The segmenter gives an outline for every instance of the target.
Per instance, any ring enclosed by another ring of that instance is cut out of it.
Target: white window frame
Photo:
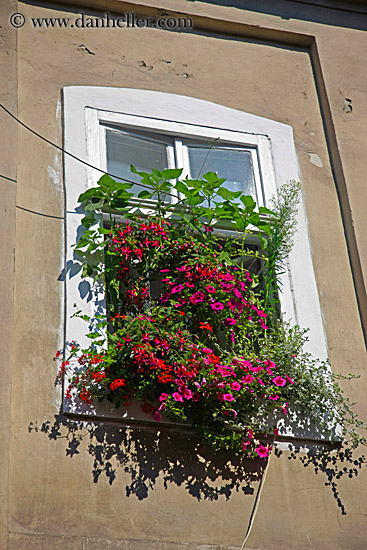
[[[104,128],[109,125],[163,135],[201,140],[211,140],[220,138],[220,143],[250,147],[256,152],[260,171],[256,177],[262,186],[259,205],[268,206],[278,187],[290,180],[301,181],[293,137],[292,128],[288,125],[202,100],[168,93],[136,89],[76,86],[63,88],[64,117],[64,147],[66,151],[101,170],[105,170],[105,143]],[[75,262],[73,246],[82,227],[81,222],[84,215],[80,210],[78,198],[81,193],[94,186],[101,176],[100,172],[81,163],[71,156],[66,155],[64,168],[66,200],[65,227],[66,249],[65,314],[65,342],[75,340],[83,346],[87,345],[85,323],[77,318],[69,318],[75,310],[75,306],[91,317],[105,309],[103,292],[95,289],[91,294],[92,282],[82,278],[80,266]],[[286,271],[281,277],[281,287],[280,300],[283,319],[309,329],[309,340],[304,348],[322,360],[327,359],[327,344],[313,266],[304,202],[302,197],[298,213],[297,232],[294,239],[294,245],[286,266]],[[98,416],[124,418],[128,413],[112,410],[105,404],[93,406],[64,400],[64,411]],[[143,413],[130,411],[129,418],[147,419]]]

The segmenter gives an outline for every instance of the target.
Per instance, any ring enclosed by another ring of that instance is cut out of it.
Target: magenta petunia
[[[171,289],[171,293],[174,294],[183,290],[184,288],[185,287],[181,284],[179,284],[177,285],[172,287]]]
[[[231,389],[237,391],[239,391],[241,389],[241,385],[237,382],[233,382],[231,385]]]
[[[176,401],[183,402],[184,400],[182,396],[182,395],[177,392],[174,392],[172,395],[172,396],[175,400]]]
[[[228,393],[223,395],[223,400],[231,402],[232,401],[235,399],[232,394]]]
[[[281,387],[285,385],[286,384],[286,380],[280,376],[278,376],[274,378],[273,381],[276,386],[280,386]]]
[[[269,453],[269,449],[266,447],[262,445],[258,445],[260,446],[256,448],[256,452],[260,458],[265,458],[267,457]]]
[[[224,309],[224,307],[223,303],[219,302],[215,302],[211,304],[211,308],[216,311],[219,311]]]
[[[154,414],[154,419],[157,421],[161,421],[161,414],[157,411],[155,411]]]
[[[237,320],[232,318],[226,318],[224,322],[226,326],[231,326],[237,324]]]
[[[216,291],[216,290],[213,286],[209,285],[208,285],[204,288],[206,288],[207,292],[211,293],[215,293]]]
[[[166,400],[168,396],[168,394],[166,393],[162,393],[159,398],[159,399],[161,402]]]
[[[197,291],[197,292],[193,294],[190,298],[190,301],[194,304],[201,302],[203,302],[205,298],[205,294],[201,291]]]

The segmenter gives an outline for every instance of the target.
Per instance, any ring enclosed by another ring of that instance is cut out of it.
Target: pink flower
[[[268,448],[262,445],[258,445],[260,446],[256,448],[256,451],[259,457],[261,458],[265,458],[268,456],[269,450]]]
[[[259,317],[261,317],[266,318],[267,316],[264,311],[258,309],[256,310]]]
[[[247,428],[247,434],[250,439],[254,438],[253,437],[253,432],[251,428]]]
[[[166,393],[162,393],[159,398],[159,399],[161,402],[166,400],[168,396],[168,394]]]
[[[242,443],[242,450],[245,451],[247,446],[251,445],[250,444],[250,441],[246,441]]]
[[[180,394],[176,392],[175,391],[172,395],[172,396],[175,400],[176,401],[183,402],[184,400],[181,394]]]
[[[223,291],[226,292],[230,292],[232,290],[233,286],[233,284],[229,283],[222,283],[221,286]]]
[[[211,308],[216,311],[219,311],[224,309],[224,307],[223,303],[219,302],[215,302],[211,304]]]
[[[212,349],[208,348],[203,348],[202,352],[206,354],[210,354],[214,351]]]
[[[183,391],[183,395],[187,400],[192,399],[192,391],[190,389],[186,388]]]
[[[223,395],[223,400],[231,402],[232,401],[235,399],[232,394],[228,393]]]
[[[281,386],[281,387],[285,385],[286,384],[286,380],[280,376],[278,376],[272,380],[276,386]]]
[[[216,291],[216,290],[213,286],[209,285],[205,287],[208,293],[215,293]]]
[[[241,293],[240,293],[238,289],[235,288],[233,292],[236,297],[240,299],[243,299],[243,297]]]
[[[159,412],[157,411],[155,411],[154,414],[154,419],[157,421],[161,421],[161,416]]]
[[[233,390],[237,391],[241,389],[241,385],[237,382],[233,382],[231,385],[232,390]]]
[[[178,285],[171,288],[171,293],[173,294],[179,292],[184,289],[184,286],[181,284]]]
[[[194,304],[201,302],[203,302],[205,298],[205,294],[201,291],[197,291],[197,292],[193,294],[190,298],[190,301]]]
[[[285,377],[288,381],[289,382],[292,384],[294,384],[294,382],[289,376],[285,375]]]
[[[273,396],[269,396],[269,400],[274,400],[274,401],[279,399],[281,397],[278,395],[271,395]]]
[[[242,379],[243,384],[244,383],[247,384],[251,384],[255,379],[252,375],[248,374]]]
[[[226,318],[224,322],[226,326],[229,326],[237,324],[237,320],[232,318]]]
[[[286,402],[285,405],[282,406],[283,411],[286,416],[288,411],[288,410],[287,406],[288,408],[288,402]]]
[[[194,392],[192,396],[192,400],[195,402],[199,401],[200,399],[200,394],[198,392]]]
[[[158,409],[159,412],[163,411],[166,407],[166,403],[164,402],[162,402]]]

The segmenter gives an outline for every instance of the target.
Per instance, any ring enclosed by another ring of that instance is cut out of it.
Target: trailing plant
[[[160,422],[163,418],[188,424],[202,437],[217,447],[229,448],[252,457],[266,458],[272,446],[265,440],[268,433],[277,434],[277,420],[287,414],[289,404],[329,430],[341,425],[344,432],[358,423],[331,374],[328,364],[319,363],[301,351],[306,335],[296,327],[284,326],[274,305],[276,298],[277,273],[289,250],[299,193],[299,184],[292,183],[282,189],[272,209],[256,208],[254,198],[226,190],[225,181],[210,171],[200,179],[180,179],[181,170],[138,172],[132,166],[132,171],[139,175],[144,189],[136,199],[131,196],[131,183],[115,181],[107,175],[103,176],[96,187],[78,197],[86,213],[82,223],[86,229],[75,247],[84,275],[104,284],[106,297],[106,315],[91,319],[80,312],[74,313],[88,322],[91,345],[82,349],[75,341],[68,345],[68,356],[62,363],[59,375],[68,377],[66,397],[71,399],[76,395],[85,402],[108,400],[118,407],[139,399],[144,410]],[[255,256],[263,262],[263,275],[259,278],[244,267],[249,256]],[[261,252],[250,250],[247,244],[249,237],[256,238],[261,245]],[[354,442],[359,441],[356,431],[349,432]],[[223,230],[231,230],[230,237],[224,238]],[[107,218],[103,226],[100,222],[102,214]]]

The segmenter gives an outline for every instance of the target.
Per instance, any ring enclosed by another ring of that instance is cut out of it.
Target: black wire
[[[2,178],[12,182],[17,183],[17,180],[10,178],[1,174],[0,173],[0,178]]]
[[[147,185],[129,180],[105,171],[83,160],[71,153],[67,151],[62,147],[54,143],[37,132],[31,128],[21,121],[2,104],[0,102],[0,107],[11,117],[19,124],[33,134],[50,145],[61,151],[75,160],[103,174],[106,174],[115,179],[129,183],[133,185],[137,185],[151,190],[153,189],[148,185]],[[176,198],[176,196],[171,193],[166,194]],[[4,176],[0,176],[15,182],[17,180],[12,180]]]

